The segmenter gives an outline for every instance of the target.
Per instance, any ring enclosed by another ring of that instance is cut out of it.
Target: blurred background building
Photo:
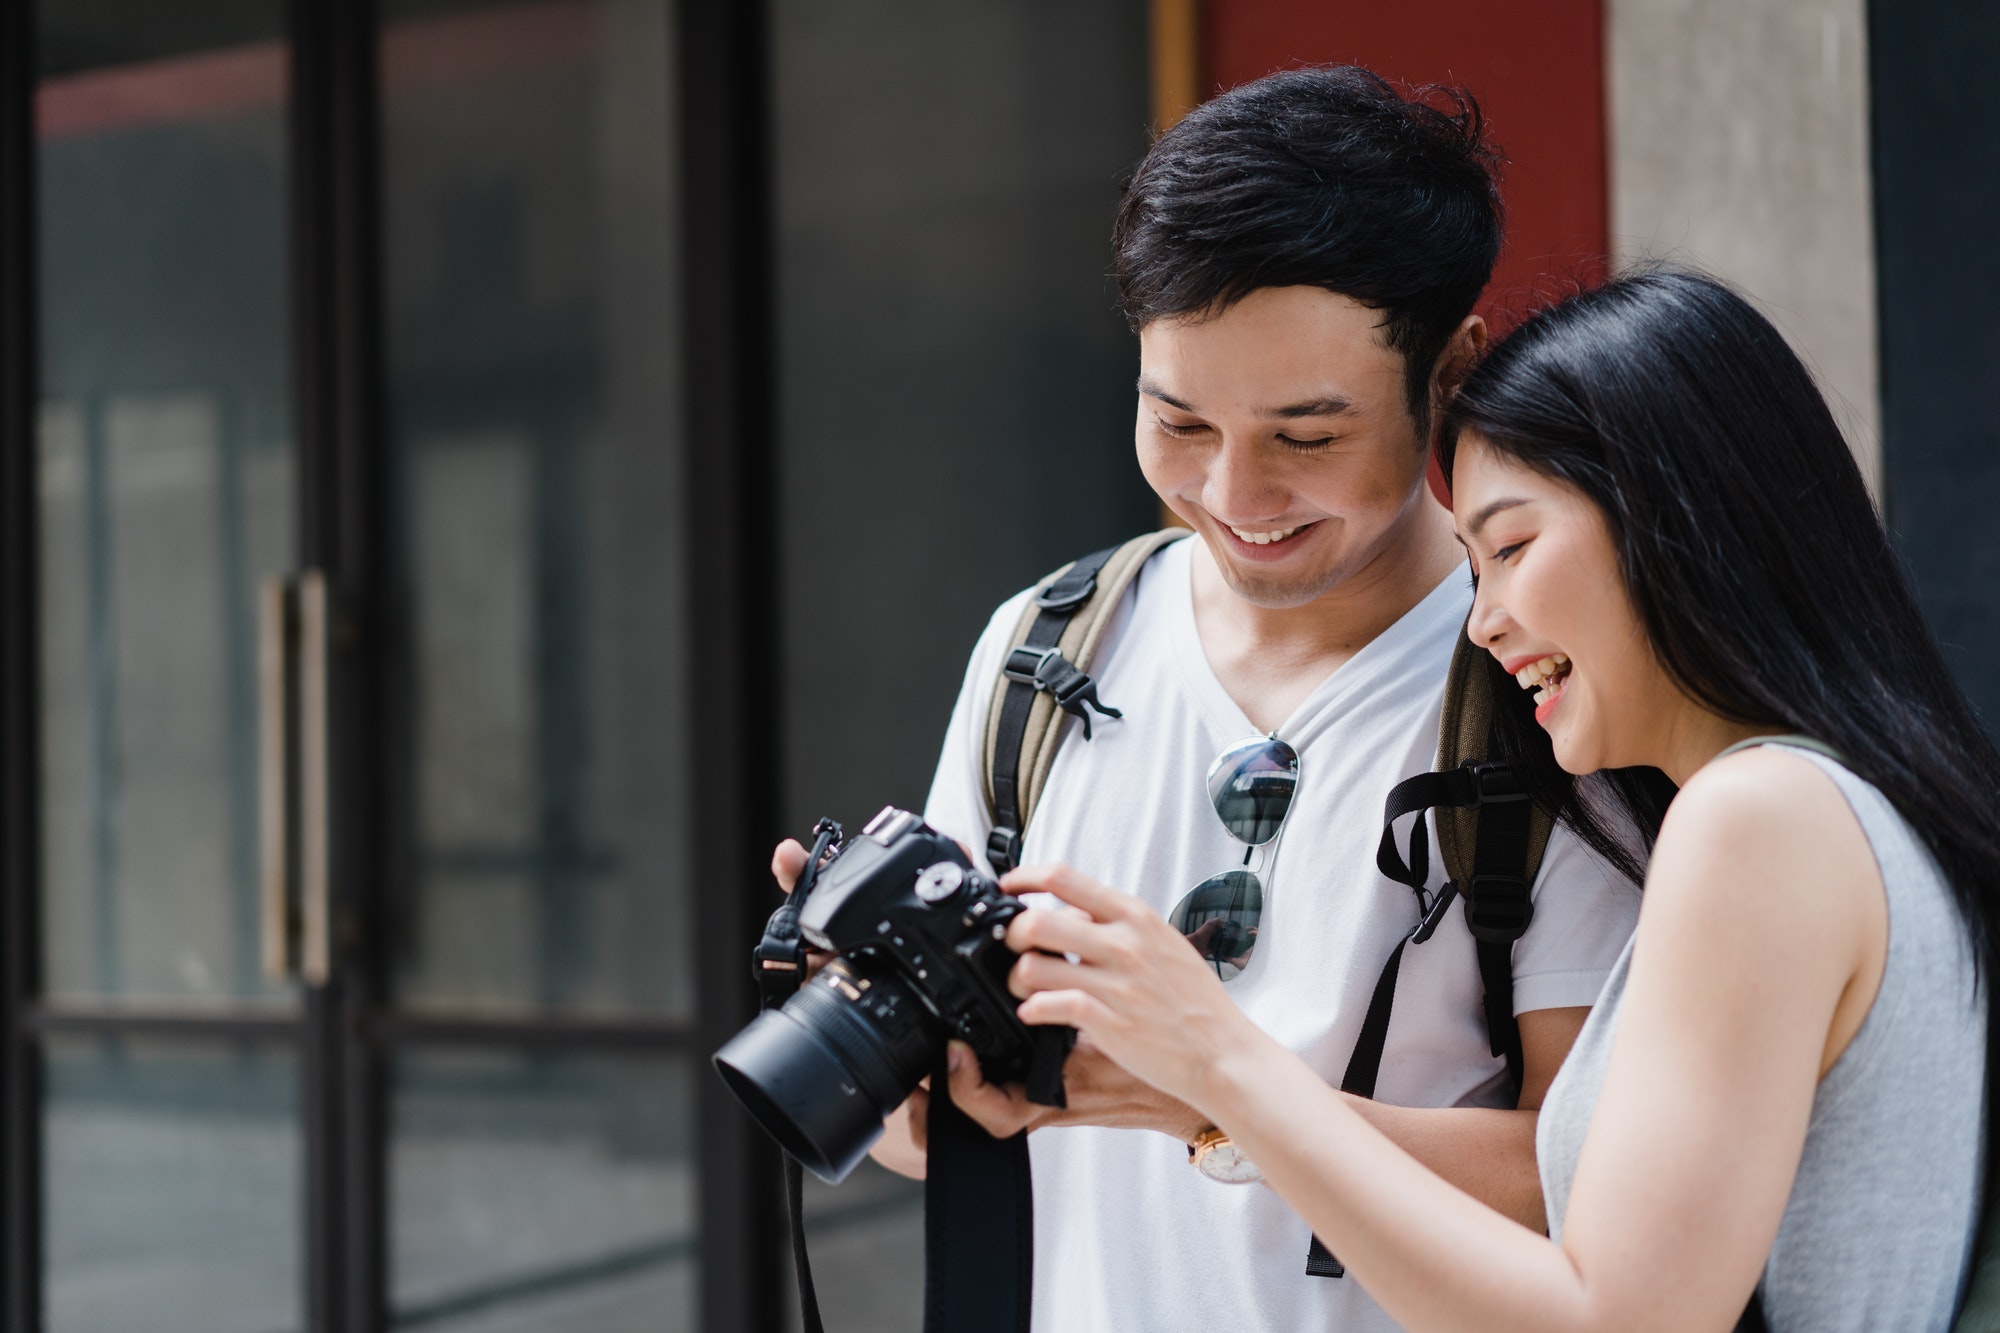
[[[1509,155],[1510,242],[1486,308],[1500,323],[1610,266],[1656,255],[1709,266],[1759,299],[1821,372],[1967,686],[2000,718],[2000,547],[1984,500],[2000,466],[1992,404],[2000,116],[1983,85],[2000,58],[2000,10],[1939,0],[1544,0],[1207,0],[19,0],[0,11],[0,1211],[0,1328],[4,1333],[769,1330],[790,1319],[774,1160],[703,1066],[750,1012],[744,951],[774,897],[763,867],[778,835],[921,800],[966,653],[994,603],[1050,567],[1157,521],[1129,447],[1134,343],[1112,308],[1107,237],[1121,182],[1157,127],[1211,92],[1300,61],[1359,60],[1399,79],[1469,84]],[[916,1328],[922,1191],[871,1168],[809,1201],[830,1328]]]

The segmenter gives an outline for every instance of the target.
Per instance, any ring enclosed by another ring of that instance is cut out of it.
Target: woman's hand
[[[1004,876],[1000,886],[1011,894],[1050,893],[1082,912],[1028,911],[1013,919],[1006,942],[1021,955],[1010,974],[1010,990],[1023,998],[1020,1019],[1032,1025],[1069,1024],[1132,1075],[1200,1109],[1207,1076],[1223,1055],[1241,1051],[1255,1032],[1188,940],[1143,902],[1060,864],[1026,867]]]

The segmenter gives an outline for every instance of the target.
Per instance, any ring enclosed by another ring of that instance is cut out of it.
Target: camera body
[[[1005,943],[1007,925],[1026,908],[973,866],[958,844],[905,811],[889,807],[830,853],[798,909],[797,930],[810,945],[838,956],[779,1006],[766,1009],[714,1056],[717,1071],[762,1127],[814,1174],[833,1183],[845,1177],[881,1133],[884,1121],[939,1064],[946,1042],[955,1036],[970,1045],[988,1082],[1030,1081],[1030,1096],[1060,1095],[1060,1065],[1068,1029],[1031,1029],[1020,1021],[1006,980],[1016,955]],[[1055,1093],[1037,1093],[1036,1069],[1054,1075]]]
[[[925,825],[917,815],[890,807],[883,810],[827,864],[799,916],[800,929],[809,943],[850,961],[852,973],[873,979],[884,967],[896,969],[946,1029],[973,1049],[989,1082],[1018,1081],[1025,1073],[1031,1053],[1031,1031],[1015,1016],[1016,1001],[1007,988],[1007,976],[1016,956],[1004,941],[1007,925],[1025,906],[972,866],[957,843]]]

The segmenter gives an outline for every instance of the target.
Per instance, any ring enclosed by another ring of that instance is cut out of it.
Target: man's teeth
[[[1542,658],[1522,668],[1514,674],[1521,688],[1536,691],[1534,702],[1539,705],[1554,697],[1571,666],[1565,654],[1557,653]]]
[[[1259,545],[1265,545],[1285,540],[1297,532],[1303,524],[1281,530],[1261,532],[1254,532],[1231,526],[1230,531],[1244,542]]]

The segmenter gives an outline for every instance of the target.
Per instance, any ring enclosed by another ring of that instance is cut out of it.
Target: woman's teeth
[[[1516,672],[1515,677],[1521,688],[1536,691],[1534,701],[1538,706],[1548,702],[1559,694],[1570,670],[1570,661],[1564,654],[1556,653],[1542,658]]]
[[[1230,531],[1241,540],[1249,544],[1266,545],[1285,540],[1300,530],[1301,525],[1279,530],[1262,532],[1254,532],[1231,526]]]

